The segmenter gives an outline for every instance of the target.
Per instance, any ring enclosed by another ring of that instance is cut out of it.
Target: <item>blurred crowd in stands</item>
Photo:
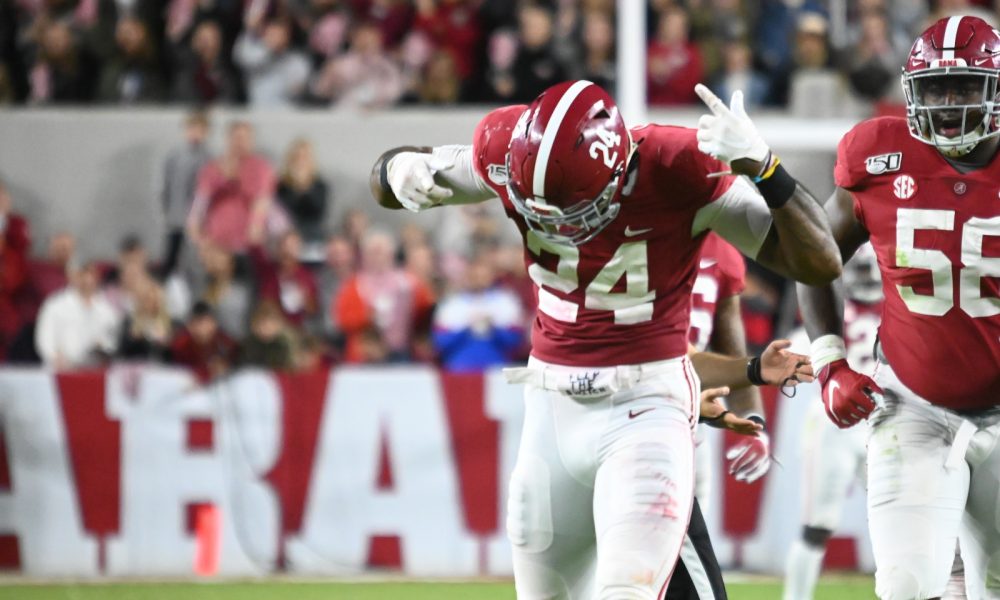
[[[0,181],[0,360],[10,363],[42,363],[60,369],[98,367],[113,359],[164,362],[190,367],[207,379],[240,365],[280,369],[311,369],[338,363],[427,362],[462,372],[525,359],[534,304],[518,238],[496,205],[460,207],[433,245],[426,231],[411,223],[398,232],[371,226],[365,211],[351,210],[331,232],[323,226],[333,198],[331,186],[319,175],[310,142],[300,138],[289,146],[283,164],[277,168],[256,149],[253,125],[242,120],[226,124],[225,147],[215,155],[206,146],[210,125],[206,114],[192,111],[183,123],[183,139],[164,160],[159,196],[166,226],[160,259],[155,261],[139,237],[125,236],[116,258],[107,261],[77,257],[73,232],[54,234],[46,249],[33,249],[29,223],[13,210],[12,196]]]
[[[77,255],[74,237],[94,232],[65,232],[33,241],[29,223],[12,209],[16,202],[0,180],[0,363],[42,363],[64,369],[98,367],[113,359],[164,362],[189,366],[206,379],[240,366],[306,370],[339,363],[426,362],[462,372],[525,359],[535,306],[519,239],[498,203],[457,207],[434,237],[414,223],[393,231],[370,225],[366,211],[353,209],[330,227],[335,191],[319,172],[310,140],[296,139],[275,162],[258,150],[250,121],[226,122],[223,148],[216,152],[207,145],[211,125],[205,112],[193,109],[182,124],[183,138],[162,164],[159,199],[166,225],[162,248],[155,258],[138,236],[124,236],[117,257],[98,260]],[[372,107],[404,103],[433,104],[526,101],[557,80],[582,77],[615,87],[614,0],[0,0],[0,101],[33,105],[166,102],[198,106],[244,102],[255,108],[321,104]],[[721,95],[743,88],[749,104],[787,106],[794,114],[847,117],[852,102],[892,102],[897,74],[913,35],[931,18],[956,12],[975,13],[994,21],[990,8],[964,0],[652,0],[649,4],[648,90],[652,104],[693,104],[693,83],[707,79]],[[752,352],[792,325],[796,315],[782,280],[750,264],[743,315]]]
[[[497,103],[528,101],[552,83],[569,78],[588,78],[613,90],[616,77],[615,0],[3,0],[0,4],[0,102],[32,105],[173,103],[198,104],[246,104],[254,108],[301,106],[381,107],[399,104],[445,105],[462,102]],[[930,19],[959,12],[979,14],[995,22],[991,0],[648,0],[648,96],[653,105],[682,105],[697,102],[692,90],[697,81],[709,81],[721,95],[742,87],[750,105],[790,106],[805,113],[842,112],[853,104],[895,100],[897,73],[911,41]]]

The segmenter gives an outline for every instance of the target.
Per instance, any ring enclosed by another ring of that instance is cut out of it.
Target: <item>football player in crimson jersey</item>
[[[867,417],[871,428],[868,445],[868,490],[869,524],[876,566],[876,593],[882,598],[935,599],[944,593],[956,541],[959,537],[969,598],[997,597],[995,582],[1000,580],[1000,522],[995,514],[1000,496],[1000,277],[1000,161],[997,156],[1000,127],[1000,33],[976,17],[958,16],[938,20],[917,39],[903,68],[902,80],[907,102],[907,118],[876,118],[859,123],[840,142],[834,176],[837,188],[825,207],[843,256],[849,257],[862,242],[870,240],[878,258],[885,293],[877,351],[879,365],[872,378],[855,372],[847,362],[843,337],[843,309],[833,286],[799,287],[800,302],[820,375],[827,414],[839,426],[848,427]]]
[[[712,350],[728,356],[742,356],[747,352],[739,296],[745,287],[746,268],[743,257],[736,248],[712,232],[705,239],[699,261],[699,269],[692,292],[689,341],[696,351]],[[745,439],[728,451],[726,457],[730,462],[729,471],[737,480],[752,483],[767,473],[770,465],[769,437],[763,432],[757,436]],[[710,495],[710,480],[713,462],[702,440],[706,430],[700,429],[696,441],[696,477],[695,494],[704,512]],[[739,414],[763,418],[763,408],[759,394],[755,387],[747,387],[733,391],[727,399],[727,406]]]
[[[860,426],[847,430],[838,429],[824,414],[819,385],[811,384],[798,387],[796,401],[808,399],[811,403],[803,425],[802,495],[803,517],[802,537],[793,542],[787,557],[783,600],[811,600],[821,568],[827,542],[840,521],[843,506],[854,484],[863,489],[865,468],[867,427]],[[871,375],[876,367],[872,350],[877,337],[883,295],[879,270],[874,251],[869,244],[864,244],[844,267],[846,360],[855,372]],[[791,335],[793,347],[808,352],[809,341],[805,330],[799,330]]]
[[[524,236],[526,270],[534,282],[538,306],[528,367],[508,371],[508,380],[525,384],[525,416],[518,456],[509,484],[506,528],[512,545],[516,589],[520,598],[652,599],[662,596],[680,553],[693,504],[693,432],[699,417],[699,381],[691,363],[695,363],[706,387],[729,383],[781,383],[790,376],[811,380],[811,367],[784,350],[787,342],[772,344],[758,360],[701,355],[686,357],[690,298],[700,247],[708,229],[718,231],[744,252],[782,273],[814,284],[838,277],[842,265],[820,205],[784,173],[770,167],[768,149],[735,97],[733,112],[713,96],[718,125],[710,142],[735,172],[759,176],[759,193],[750,182],[725,174],[727,165],[700,152],[694,130],[654,125],[627,129],[611,96],[589,81],[573,81],[551,87],[529,104],[491,111],[476,128],[471,145],[392,148],[377,161],[372,172],[373,193],[383,207],[419,210],[438,205],[499,200]],[[738,419],[751,432],[761,425]],[[750,145],[733,133],[754,136]]]

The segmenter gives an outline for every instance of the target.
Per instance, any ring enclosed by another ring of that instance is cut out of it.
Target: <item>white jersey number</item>
[[[655,292],[649,290],[648,262],[646,240],[623,243],[587,287],[584,296],[584,307],[588,309],[613,311],[616,324],[631,324],[649,321],[652,317]],[[542,250],[559,256],[555,272],[551,271],[534,262],[528,268],[529,277],[539,286],[539,309],[552,317],[562,321],[575,322],[579,306],[575,303],[558,297],[543,288],[548,288],[565,293],[574,292],[579,286],[578,271],[579,251],[577,247],[552,243],[542,239],[529,229],[526,236],[528,250],[538,257]],[[624,275],[626,284],[624,293],[611,291]]]
[[[909,209],[899,208],[897,214],[896,267],[924,269],[931,271],[933,284],[933,295],[918,294],[911,286],[896,285],[900,296],[911,312],[933,316],[942,316],[954,307],[954,282],[952,263],[944,253],[938,250],[915,248],[914,243],[915,230],[938,230],[953,231],[955,227],[955,210]],[[1000,298],[982,297],[981,282],[983,277],[1000,277],[1000,257],[983,257],[983,240],[985,236],[1000,236],[1000,216],[989,218],[972,217],[962,226],[962,252],[958,291],[959,307],[971,317],[990,317],[1000,314]]]

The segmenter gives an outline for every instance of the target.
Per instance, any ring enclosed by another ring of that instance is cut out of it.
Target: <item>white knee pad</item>
[[[876,573],[876,594],[880,600],[926,600],[934,595],[926,590],[922,590],[919,578],[907,568],[896,566],[886,569],[879,569]]]
[[[541,552],[550,547],[553,541],[554,529],[551,502],[549,470],[544,461],[537,457],[523,456],[518,467],[511,476],[508,494],[506,527],[509,540],[514,547],[522,551],[534,553]]]

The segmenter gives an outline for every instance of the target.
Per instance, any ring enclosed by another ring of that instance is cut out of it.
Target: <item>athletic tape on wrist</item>
[[[817,372],[825,366],[837,360],[845,359],[847,355],[845,342],[841,336],[833,334],[829,334],[818,338],[811,343],[810,353],[813,369]]]

